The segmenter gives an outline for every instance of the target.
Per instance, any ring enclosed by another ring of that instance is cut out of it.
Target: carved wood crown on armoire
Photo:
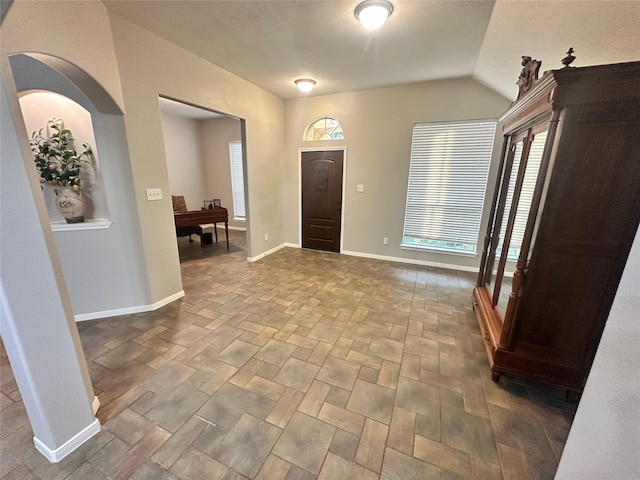
[[[538,79],[539,61],[523,56],[518,98],[500,119],[503,126],[504,141],[476,287],[473,292],[474,307],[484,340],[494,382],[504,373],[525,377],[561,386],[578,393],[582,390],[600,340],[640,219],[640,62],[636,62],[575,68],[570,66],[574,58],[571,48],[562,62],[565,68],[547,71]]]

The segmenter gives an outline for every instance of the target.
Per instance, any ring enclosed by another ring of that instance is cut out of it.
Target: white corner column
[[[8,59],[4,51],[1,56],[0,136],[0,331],[34,434],[35,447],[52,462],[59,461],[99,431],[100,425],[93,412],[92,403],[95,399],[78,335],[48,219],[35,171],[26,167],[31,155],[26,144],[26,132],[21,117]]]

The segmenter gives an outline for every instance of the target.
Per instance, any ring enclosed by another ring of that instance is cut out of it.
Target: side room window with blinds
[[[472,254],[476,253],[481,218],[497,122],[492,120],[470,122],[414,124],[403,234],[402,247]]]
[[[241,142],[237,141],[235,142],[230,142],[229,147],[231,174],[232,193],[233,199],[234,220],[238,220],[242,221],[246,220],[244,185],[244,180],[242,152],[242,147]]]

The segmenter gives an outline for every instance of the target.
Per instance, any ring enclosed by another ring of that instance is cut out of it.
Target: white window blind
[[[547,136],[547,131],[536,135],[530,147],[528,158],[514,223],[510,244],[507,250],[507,258],[511,260],[517,260],[523,239],[529,212],[533,198],[533,195],[545,145]],[[502,220],[500,235],[500,242],[499,246],[496,250],[498,256],[501,255],[510,210],[512,205],[513,193],[520,164],[523,148],[523,142],[517,142],[515,152],[514,161],[507,191],[507,195],[504,213]]]
[[[451,252],[476,253],[477,244],[484,199],[497,122],[491,120],[455,123],[415,124],[413,131],[412,145],[402,246],[413,248],[433,249]]]
[[[236,220],[245,220],[246,218],[245,204],[242,148],[241,142],[230,142],[229,147],[231,174],[231,179],[233,200],[234,218]]]

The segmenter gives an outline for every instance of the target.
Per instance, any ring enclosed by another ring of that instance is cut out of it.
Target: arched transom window
[[[306,141],[329,140],[340,140],[344,139],[344,135],[342,127],[336,119],[328,117],[323,117],[311,123],[306,130],[303,140]]]

